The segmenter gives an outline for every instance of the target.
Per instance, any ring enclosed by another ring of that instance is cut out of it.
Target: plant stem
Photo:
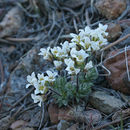
[[[50,90],[56,94],[60,96],[62,95],[60,94],[54,90],[50,88],[48,89]]]
[[[76,88],[77,93],[79,89],[79,74],[77,74],[76,79],[76,86],[77,84]]]

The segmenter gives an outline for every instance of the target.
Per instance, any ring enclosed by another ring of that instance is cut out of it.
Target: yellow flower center
[[[70,67],[70,70],[73,71],[74,71],[74,67]]]
[[[49,79],[54,79],[54,77],[52,76],[50,76]]]
[[[78,41],[80,41],[80,36],[77,36]]]
[[[56,49],[54,52],[55,54],[59,52],[57,51]]]
[[[82,60],[83,58],[80,54],[78,57],[79,60]]]
[[[39,90],[43,90],[44,88],[44,86],[40,86],[39,89]]]
[[[40,81],[44,80],[44,78],[40,78]]]
[[[85,43],[86,50],[87,49],[88,49],[90,45],[91,44]]]
[[[46,52],[42,55],[47,56],[47,53]]]

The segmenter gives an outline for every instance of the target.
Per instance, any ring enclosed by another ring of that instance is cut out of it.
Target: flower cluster
[[[82,29],[78,30],[81,32],[77,35],[72,33],[70,35],[72,36],[72,40],[70,40],[83,48],[87,51],[96,51],[100,49],[102,47],[107,44],[107,39],[105,38],[108,34],[109,33],[105,32],[107,29],[107,25],[105,25],[99,24],[99,27],[96,29],[89,29],[91,28],[87,26],[84,30]]]
[[[52,48],[48,47],[47,49],[43,48],[40,49],[40,51],[39,55],[43,56],[43,58],[44,60],[53,61],[53,63],[56,69],[59,71],[62,69],[65,69],[68,73],[70,75],[76,75],[80,73],[81,72],[86,72],[90,69],[94,67],[93,62],[88,58],[92,55],[90,54],[98,50],[108,43],[106,38],[104,38],[108,35],[107,31],[106,33],[107,25],[105,25],[99,24],[99,27],[96,29],[91,29],[89,26],[85,27],[85,29],[81,29],[79,30],[79,34],[70,33],[72,34],[70,34],[72,38],[70,43],[67,41],[63,42],[65,43],[60,43],[60,45]],[[47,76],[46,76],[43,74],[39,74],[38,73],[37,78],[34,73],[27,77],[27,81],[30,83],[26,85],[27,89],[30,85],[33,85],[35,88],[34,94],[32,94],[32,97],[35,103],[40,102],[39,105],[41,105],[42,97],[41,95],[44,95],[48,90],[48,83],[50,84],[55,81],[55,77],[57,76],[57,73],[49,71],[46,72]]]
[[[71,33],[72,39],[70,44],[68,41],[64,41],[66,42],[59,44],[61,45],[53,48],[48,47],[47,49],[41,48],[39,55],[42,55],[45,60],[49,60],[51,59],[55,60],[53,61],[54,65],[58,70],[62,69],[63,61],[67,66],[65,70],[69,71],[68,72],[68,74],[75,75],[73,74],[77,74],[80,72],[81,66],[82,65],[84,64],[87,57],[89,57],[88,51],[89,52],[93,52],[98,50],[102,47],[107,44],[107,40],[105,37],[109,34],[106,32],[107,26],[108,25],[105,25],[99,24],[99,27],[96,29],[89,29],[91,28],[87,26],[84,30],[82,29],[78,30],[81,32],[78,34]],[[90,65],[87,63],[84,69],[88,69],[90,68]],[[92,61],[90,61],[91,65],[92,68]],[[88,65],[89,65],[89,67],[87,67]]]
[[[34,101],[34,103],[40,102],[39,103],[38,105],[41,106],[41,101],[42,103],[43,99],[42,97],[45,95],[49,88],[51,84],[55,81],[55,76],[56,78],[57,74],[56,72],[46,71],[46,75],[47,73],[46,77],[42,72],[42,74],[38,74],[36,78],[36,76],[34,72],[30,75],[27,76],[28,85],[27,83],[26,88],[27,88],[32,85],[35,87],[34,94],[31,94],[31,96]]]

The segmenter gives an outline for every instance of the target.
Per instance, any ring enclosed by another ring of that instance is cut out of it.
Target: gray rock
[[[101,113],[97,110],[93,109],[94,110],[88,110],[84,112],[86,122],[85,120],[85,122],[89,124],[91,121],[91,124],[95,125],[96,124],[97,124],[101,121],[102,117]]]
[[[93,109],[94,110],[86,110],[85,112],[84,107],[76,106],[75,106],[71,108],[68,108],[64,109],[66,108],[61,108],[59,109],[58,120],[74,121],[76,121],[82,123],[90,124],[90,122],[94,125],[100,122],[102,118],[102,117],[101,113],[97,110]]]
[[[77,123],[70,126],[70,127],[65,130],[77,130],[78,128],[78,124]]]
[[[75,120],[79,121],[77,122],[82,122],[83,124],[83,122],[87,124],[90,124],[88,123],[92,122],[90,123],[94,125],[100,122],[102,118],[102,117],[101,113],[97,110],[96,109],[90,110],[86,110],[86,111],[82,108],[84,107],[77,106],[76,108],[75,106],[73,110],[74,114],[73,115]],[[71,114],[72,116],[72,113]]]
[[[44,130],[57,130],[57,125],[54,125],[52,126],[41,129]]]
[[[96,0],[95,5],[96,9],[97,7],[98,12],[104,16],[108,19],[115,19],[119,17],[123,12],[126,8],[126,0]]]
[[[120,24],[115,23],[113,22],[114,23],[109,23],[108,26],[107,30],[108,34],[107,39],[109,42],[115,41],[121,34],[122,32]]]
[[[60,121],[57,126],[57,130],[66,130],[70,125],[67,121],[63,120],[60,120]]]
[[[90,96],[90,103],[96,108],[102,112],[107,113],[105,114],[109,114],[121,108],[126,104],[124,103],[119,99],[113,96],[112,96],[104,91],[94,91],[96,92],[92,92],[92,94]]]
[[[130,96],[126,95],[125,96],[122,92],[121,95],[122,98],[129,107],[130,107]]]
[[[27,82],[27,76],[31,74],[32,72],[39,73],[45,72],[50,66],[49,62],[48,62],[44,60],[43,60],[42,56],[38,56],[38,54],[40,51],[40,47],[38,46],[31,49],[31,50],[26,53],[24,57],[21,58],[19,63],[12,73],[11,72],[10,79],[10,85],[8,90],[6,94],[7,94],[7,95],[12,97],[9,103],[14,102],[20,98],[24,95],[25,95],[28,90],[25,86],[26,86]]]
[[[6,36],[9,36],[17,32],[21,26],[22,25],[23,13],[21,9],[17,7],[15,7],[10,10],[8,12],[3,19],[1,23],[0,21],[0,38],[2,38]]]
[[[124,40],[118,44],[117,45],[118,48],[121,48],[126,46],[130,46],[130,37],[128,37],[128,38]],[[128,34],[130,34],[130,27],[129,27],[125,29],[120,37],[121,38],[127,35]]]

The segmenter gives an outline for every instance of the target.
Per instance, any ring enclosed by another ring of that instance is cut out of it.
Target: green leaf
[[[93,66],[93,68],[88,70],[85,76],[85,80],[88,82],[93,82],[93,80],[95,80],[98,76],[98,75],[95,68]]]
[[[82,99],[87,97],[91,91],[91,88],[93,84],[91,81],[92,80],[96,78],[92,76],[94,75],[90,75],[94,73],[92,69],[90,74],[90,70],[89,73],[86,75],[89,77],[86,77],[84,73],[81,73],[79,76],[79,89],[77,93],[76,84],[73,83],[76,82],[76,78],[75,76],[73,81],[69,81],[69,83],[66,79],[66,77],[58,77],[54,83],[53,90],[60,94],[62,96],[60,96],[55,93],[53,93],[53,98],[57,99],[56,100],[56,102],[59,106],[59,107],[63,106],[67,106],[70,102],[72,105],[73,101],[77,101],[74,103],[79,103],[81,100]]]

